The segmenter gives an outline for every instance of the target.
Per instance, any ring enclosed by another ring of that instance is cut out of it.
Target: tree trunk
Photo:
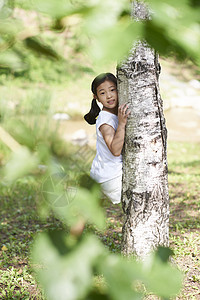
[[[159,245],[168,246],[169,237],[169,211],[168,178],[167,160],[166,145],[167,133],[163,111],[162,101],[160,96],[158,79],[160,71],[160,66],[158,62],[158,57],[154,50],[149,47],[145,41],[138,41],[130,53],[128,59],[119,66],[117,71],[119,100],[120,104],[128,101],[131,112],[127,124],[123,156],[122,205],[125,215],[125,220],[123,228],[122,249],[122,253],[126,255],[135,255],[141,258],[146,257],[151,251]],[[148,16],[147,11],[141,3],[134,1],[134,8],[133,12],[134,18],[143,19]]]

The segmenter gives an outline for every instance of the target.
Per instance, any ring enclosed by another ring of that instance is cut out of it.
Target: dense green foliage
[[[153,12],[151,21],[139,23],[130,19],[130,0],[116,1],[79,1],[60,1],[58,6],[56,0],[26,1],[6,1],[0,11],[1,24],[0,26],[1,40],[0,63],[0,72],[25,77],[31,81],[63,82],[63,79],[85,72],[89,72],[93,69],[98,69],[98,64],[106,64],[111,61],[119,61],[125,57],[133,43],[139,38],[143,38],[162,55],[175,55],[181,59],[191,59],[195,64],[200,64],[199,50],[200,38],[200,6],[198,1],[179,0],[175,2],[170,0],[161,1],[151,0],[146,1]],[[31,26],[27,28],[27,19],[31,19]],[[60,37],[64,37],[62,45]]]

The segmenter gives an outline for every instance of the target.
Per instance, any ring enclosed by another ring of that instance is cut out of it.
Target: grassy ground
[[[12,187],[8,187],[1,184],[0,197],[0,205],[1,209],[0,222],[1,235],[0,246],[0,299],[45,299],[33,276],[29,259],[30,249],[35,233],[50,229],[54,229],[63,226],[52,218],[44,221],[40,219],[36,208],[39,204],[38,189],[38,183],[31,177],[25,179],[20,181]],[[169,187],[171,203],[170,234],[170,245],[175,254],[174,259],[179,268],[184,272],[185,276],[183,287],[180,295],[175,299],[200,299],[200,214],[199,210],[200,204],[200,176],[199,161],[200,144],[194,144],[169,142],[168,150],[169,172]],[[115,206],[106,201],[104,204],[107,216],[107,224],[105,232],[101,233],[97,233],[100,237],[105,245],[113,252],[120,252],[121,232],[123,215],[120,205]]]

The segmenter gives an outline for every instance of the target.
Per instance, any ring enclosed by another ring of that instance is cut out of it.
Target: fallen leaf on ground
[[[4,244],[1,249],[3,251],[7,251],[8,249]]]

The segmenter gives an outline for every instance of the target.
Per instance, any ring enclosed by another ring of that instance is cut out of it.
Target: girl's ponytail
[[[90,111],[84,116],[84,119],[91,125],[95,124],[96,123],[96,119],[99,114],[101,110],[98,105],[96,99],[93,99],[92,102]]]

